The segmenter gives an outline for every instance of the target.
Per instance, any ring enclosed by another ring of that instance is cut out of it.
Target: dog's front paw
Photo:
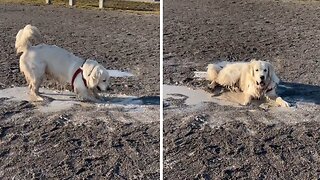
[[[102,103],[106,102],[106,98],[103,96],[100,96],[96,97],[98,102],[101,103]]]
[[[208,86],[208,88],[213,89],[215,89],[216,85],[215,81],[212,81]]]
[[[246,106],[250,104],[252,99],[250,95],[246,94],[244,94],[242,101],[243,102],[239,101],[242,102],[240,104],[244,106]]]
[[[290,107],[290,104],[282,99],[281,97],[277,97],[276,100],[276,105],[280,107]]]
[[[91,101],[95,103],[103,103],[104,101],[105,100],[100,97],[93,97],[93,99],[92,97],[90,101]]]
[[[250,104],[250,102],[245,102],[241,103],[241,105],[246,106]]]

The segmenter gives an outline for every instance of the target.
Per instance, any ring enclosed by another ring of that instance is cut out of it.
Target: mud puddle
[[[216,127],[228,121],[238,120],[242,122],[248,122],[248,113],[256,119],[260,119],[262,123],[270,124],[277,123],[294,124],[307,121],[320,120],[320,115],[317,113],[320,108],[319,104],[320,88],[315,86],[291,83],[281,83],[278,88],[278,95],[290,103],[291,107],[288,108],[284,107],[276,107],[274,103],[270,102],[253,101],[250,106],[242,106],[236,103],[228,101],[222,96],[217,97],[206,91],[201,89],[195,89],[185,86],[164,85],[164,99],[167,103],[169,108],[165,109],[167,112],[172,111],[173,114],[192,114],[201,111],[211,114],[210,112],[212,108],[225,109],[222,111],[215,112],[207,123],[209,123],[211,127]],[[180,100],[183,104],[188,105],[183,108],[176,106],[172,103],[175,100]],[[267,117],[261,118],[265,112],[272,117],[271,119]],[[239,114],[239,116],[233,117],[229,114],[231,110],[233,114]],[[212,107],[212,103],[217,104]]]
[[[164,91],[164,98],[165,100],[169,98],[178,99],[183,99],[185,104],[190,106],[192,105],[196,105],[207,102],[213,102],[219,105],[229,105],[239,107],[240,105],[234,102],[230,102],[222,97],[213,96],[213,94],[201,89],[190,88],[186,86],[164,85],[163,87]],[[305,104],[309,104],[320,105],[320,87],[316,86],[300,84],[296,83],[281,83],[277,89],[277,94],[291,104],[291,108],[300,106]],[[259,105],[259,102],[253,100],[253,104]]]
[[[141,108],[141,110],[149,106],[160,105],[160,98],[157,96],[148,96],[140,97],[124,95],[115,95],[101,94],[101,95],[105,101],[101,103],[93,103],[80,101],[73,92],[67,91],[62,91],[52,90],[40,88],[41,95],[45,97],[46,101],[39,103],[34,103],[37,104],[37,110],[44,113],[51,112],[56,112],[69,109],[76,106],[90,107],[111,108],[120,107],[137,109]],[[6,98],[6,101],[29,101],[29,89],[26,87],[16,87],[0,90],[0,98]]]
[[[182,99],[186,100],[184,102],[185,104],[190,106],[194,105],[198,105],[202,103],[208,102],[212,102],[221,105],[223,105],[240,106],[235,103],[229,102],[222,99],[216,98],[215,98],[209,93],[201,89],[193,89],[186,86],[165,85],[163,85],[163,86],[163,96],[165,100],[169,98],[178,99]]]

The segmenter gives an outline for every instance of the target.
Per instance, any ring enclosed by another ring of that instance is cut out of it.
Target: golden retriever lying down
[[[262,61],[258,61],[254,59],[249,62],[226,63],[220,64],[209,64],[207,71],[207,79],[211,81],[211,86],[213,89],[216,85],[220,85],[232,91],[237,92],[237,97],[231,97],[242,105],[246,105],[250,104],[253,99],[259,99],[264,98],[267,100],[275,100],[277,106],[285,107],[289,107],[289,104],[276,94],[276,88],[280,81],[276,75],[273,66],[268,62]]]
[[[100,102],[102,98],[98,94],[98,92],[105,91],[109,84],[109,73],[104,67],[93,60],[84,60],[61,48],[53,45],[41,44],[33,47],[31,43],[34,40],[41,39],[41,35],[38,29],[35,26],[27,25],[19,31],[16,37],[15,47],[18,53],[22,53],[20,57],[20,70],[24,75],[29,85],[31,92],[31,99],[35,101],[42,101],[43,99],[40,95],[39,88],[46,74],[62,83],[71,83],[74,92],[80,97],[86,100],[97,102]]]

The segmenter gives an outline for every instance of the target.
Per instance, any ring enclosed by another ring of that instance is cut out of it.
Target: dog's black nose
[[[265,77],[264,76],[260,76],[261,80],[264,80]]]

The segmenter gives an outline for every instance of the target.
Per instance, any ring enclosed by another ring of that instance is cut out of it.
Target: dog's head
[[[106,91],[109,85],[109,78],[110,78],[109,74],[105,68],[101,65],[96,62],[96,61],[88,59],[85,63],[82,68],[83,71],[83,75],[87,83],[88,88],[92,89],[96,89],[99,91]]]
[[[250,63],[250,72],[254,80],[256,85],[259,89],[263,89],[267,87],[270,83],[271,82],[273,82],[277,84],[279,83],[279,79],[276,75],[273,67],[269,62],[257,60],[253,59]]]

